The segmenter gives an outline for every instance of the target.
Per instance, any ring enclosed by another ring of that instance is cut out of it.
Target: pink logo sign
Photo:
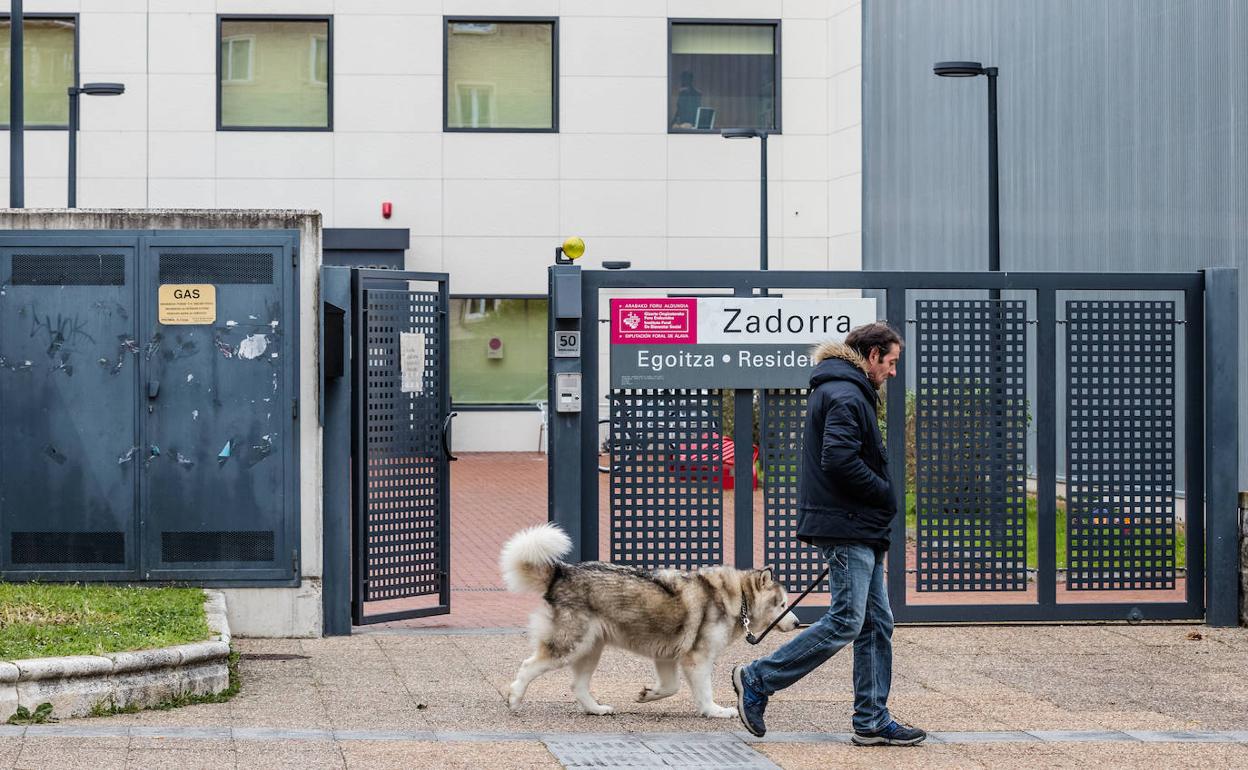
[[[696,344],[696,299],[691,298],[683,299],[620,299],[610,299],[612,344]]]

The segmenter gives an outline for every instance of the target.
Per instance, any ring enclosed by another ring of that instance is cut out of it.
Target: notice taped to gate
[[[161,325],[209,325],[216,321],[216,309],[215,286],[208,284],[197,285],[191,284],[165,284],[158,287],[158,320]]]
[[[424,387],[424,378],[427,366],[426,355],[426,334],[418,332],[400,332],[400,370],[401,376],[400,391],[404,393],[423,393]]]
[[[709,298],[619,298],[610,300],[611,346],[611,388],[807,388],[813,364],[812,349],[824,341],[843,341],[850,329],[877,320],[874,298],[817,299],[772,297],[713,297]]]

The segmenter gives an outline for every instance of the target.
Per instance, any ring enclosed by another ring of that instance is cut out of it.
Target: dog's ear
[[[759,570],[761,583],[765,586],[766,585],[774,580],[774,568],[769,565]]]

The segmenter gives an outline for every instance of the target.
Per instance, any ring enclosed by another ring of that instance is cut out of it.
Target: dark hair
[[[887,323],[882,321],[878,321],[857,327],[851,330],[845,339],[845,344],[857,351],[863,358],[868,359],[872,350],[879,350],[881,358],[887,354],[894,343],[900,347],[904,345],[903,341],[899,333]]]

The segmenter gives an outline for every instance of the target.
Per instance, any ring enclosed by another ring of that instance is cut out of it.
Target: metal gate
[[[1237,618],[1235,365],[1237,307],[1234,269],[1164,274],[1083,274],[587,271],[561,264],[552,268],[552,334],[580,332],[579,358],[551,358],[551,397],[560,397],[579,374],[585,409],[551,417],[551,518],[571,531],[581,560],[599,556],[599,393],[606,394],[609,419],[609,559],[629,564],[686,568],[729,561],[723,545],[731,532],[736,567],[773,565],[791,591],[806,587],[822,569],[816,550],[795,541],[798,465],[806,401],[802,390],[758,390],[761,489],[756,502],[747,471],[738,472],[728,530],[721,449],[704,438],[722,435],[724,405],[734,407],[737,468],[748,468],[754,391],[603,388],[600,384],[599,324],[606,295],[687,296],[709,291],[740,297],[789,289],[854,289],[879,292],[890,324],[903,333],[907,348],[886,398],[888,452],[900,514],[894,521],[888,563],[890,600],[899,622],[1196,619],[1233,626]],[[822,612],[815,602],[797,612],[807,622]],[[1059,446],[1066,460],[1059,480]],[[914,395],[906,399],[907,369]]]
[[[17,231],[0,234],[0,572],[6,580],[198,580],[220,585],[298,583],[298,498],[297,233],[293,231],[112,231]],[[198,305],[185,315],[173,294],[203,291]]]
[[[450,420],[448,287],[446,274],[359,269],[352,271],[353,314],[351,463],[353,523],[353,573],[352,618],[357,625],[448,613],[450,609],[449,477],[449,426]]]

